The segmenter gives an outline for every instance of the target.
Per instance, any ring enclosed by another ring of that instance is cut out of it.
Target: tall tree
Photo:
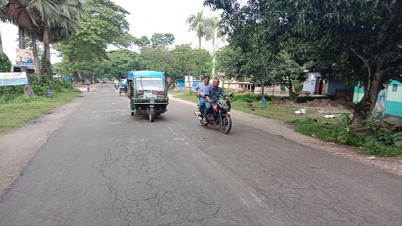
[[[1,30],[0,32],[0,54],[4,54],[2,41],[1,36]]]
[[[188,19],[187,18],[186,23],[190,25],[189,30],[190,31],[195,31],[197,36],[199,40],[199,49],[201,49],[201,40],[205,37],[207,28],[210,25],[206,19],[205,15],[204,17],[203,15],[203,11],[201,11],[196,14],[194,14],[190,15]],[[199,69],[199,79],[201,82],[202,73],[201,66]]]
[[[301,66],[291,58],[291,55],[286,52],[282,51],[275,58],[272,63],[272,72],[274,75],[274,79],[275,81],[280,83],[286,87],[289,91],[289,99],[292,100],[293,95],[292,95],[294,87],[293,86],[293,80],[299,80],[303,79],[303,75],[302,73],[303,71]]]
[[[207,25],[208,25],[206,21],[206,17],[203,16],[203,11],[201,11],[196,14],[194,14],[190,15],[188,19],[187,18],[186,23],[190,25],[189,30],[190,31],[195,31],[199,41],[199,49],[201,49],[201,41],[205,36],[206,29]]]
[[[99,63],[107,60],[106,50],[109,44],[119,47],[129,47],[134,41],[134,37],[128,33],[129,25],[125,18],[130,13],[120,6],[109,0],[90,0],[88,7],[83,18],[80,23],[76,32],[70,40],[60,42],[56,47],[63,57],[64,67],[69,69],[71,74],[75,72],[81,80],[83,77],[83,73],[92,70],[97,70]]]
[[[220,20],[219,22],[218,17],[210,17],[212,18],[207,18],[206,21],[207,26],[206,27],[206,33],[205,37],[206,41],[212,40],[213,53],[212,64],[212,76],[215,76],[216,58],[216,47],[215,43],[218,37],[222,39],[222,41],[225,41],[225,37],[224,33],[221,28],[220,24]]]
[[[267,44],[271,47],[279,46],[293,37],[299,37],[299,41],[306,46],[311,45],[315,49],[308,49],[311,60],[324,62],[328,65],[334,65],[340,75],[357,78],[364,84],[365,94],[361,102],[355,108],[352,123],[353,128],[363,125],[363,116],[365,112],[371,112],[375,105],[377,96],[384,82],[389,79],[402,80],[398,73],[392,73],[402,64],[402,1],[382,1],[348,0],[333,1],[329,0],[311,0],[277,1],[272,0],[248,1],[243,7],[235,0],[206,0],[206,4],[210,5],[214,8],[224,10],[223,17],[232,35],[240,37],[239,28],[245,27],[252,28],[259,33],[258,40]]]
[[[4,8],[6,4],[4,3],[7,3],[2,1],[0,4],[0,20],[2,17],[1,12],[3,11],[2,8]],[[1,31],[0,33],[0,54],[4,54],[2,41],[1,38]]]

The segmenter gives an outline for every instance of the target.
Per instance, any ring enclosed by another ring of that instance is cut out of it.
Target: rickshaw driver
[[[203,122],[205,124],[207,124],[206,116],[209,112],[212,106],[212,102],[218,100],[220,95],[221,95],[226,99],[230,101],[231,101],[222,88],[219,87],[219,83],[220,83],[219,79],[216,76],[213,80],[213,82],[212,86],[208,88],[205,94],[207,102],[205,102],[205,106]]]
[[[198,84],[194,89],[195,96],[196,95],[199,99],[200,101],[198,111],[199,112],[195,112],[196,115],[200,115],[201,114],[201,110],[205,105],[206,100],[205,97],[206,90],[210,87],[212,87],[212,84],[210,84],[210,78],[209,76],[205,76],[204,75],[203,82]],[[199,94],[198,92],[199,90]]]

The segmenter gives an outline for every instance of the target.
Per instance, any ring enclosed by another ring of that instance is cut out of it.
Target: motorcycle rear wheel
[[[225,134],[229,133],[232,127],[232,121],[230,117],[226,117],[222,118],[222,119],[220,123],[220,127],[219,128],[221,132]]]

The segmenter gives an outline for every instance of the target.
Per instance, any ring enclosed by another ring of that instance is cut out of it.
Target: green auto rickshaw
[[[149,121],[153,122],[155,117],[167,111],[167,107],[169,100],[167,92],[168,91],[167,80],[164,72],[152,71],[128,71],[127,83],[129,88],[128,96],[129,100],[129,108],[131,108],[131,115],[149,115]]]

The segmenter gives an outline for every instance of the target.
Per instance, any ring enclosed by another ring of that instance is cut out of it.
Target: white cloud
[[[192,43],[192,47],[198,47],[198,39],[196,36],[195,32],[188,32],[189,26],[186,22],[186,19],[191,15],[203,10],[205,16],[210,17],[220,15],[216,12],[212,12],[208,7],[204,8],[203,4],[204,0],[146,0],[133,0],[129,1],[125,0],[112,0],[117,4],[121,6],[125,9],[130,12],[130,15],[126,18],[130,25],[130,33],[136,37],[140,37],[144,35],[150,38],[155,33],[172,33],[175,37],[175,44],[185,44]],[[14,25],[10,24],[0,23],[1,32],[4,50],[10,59],[14,62],[15,56],[15,50],[18,46],[16,40],[18,36],[18,28]],[[202,47],[212,51],[212,44],[203,40],[202,43]],[[56,59],[56,55],[52,54],[52,63],[57,62],[61,59]]]

